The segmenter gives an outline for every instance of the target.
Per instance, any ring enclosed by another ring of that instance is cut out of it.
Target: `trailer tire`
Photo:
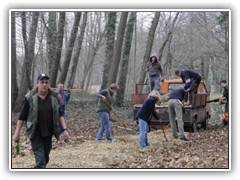
[[[209,122],[208,118],[204,118],[206,119],[201,123],[201,128],[204,128],[202,129],[207,130],[208,126],[208,120]]]

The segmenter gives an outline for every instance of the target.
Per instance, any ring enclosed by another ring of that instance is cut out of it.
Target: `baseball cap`
[[[48,75],[47,75],[44,73],[40,73],[37,79],[38,80],[42,80],[43,78],[48,79],[49,79]]]
[[[111,89],[119,89],[119,87],[116,83],[112,83],[110,86]]]

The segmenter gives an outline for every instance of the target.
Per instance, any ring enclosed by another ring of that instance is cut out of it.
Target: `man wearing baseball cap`
[[[23,105],[23,107],[18,120],[15,132],[12,138],[12,141],[19,142],[19,137],[21,129],[25,122],[27,132],[27,136],[30,140],[33,152],[34,152],[36,164],[33,168],[46,168],[49,161],[49,156],[52,146],[52,138],[53,134],[59,141],[60,132],[58,131],[59,123],[61,124],[64,130],[63,135],[65,141],[69,140],[69,136],[66,124],[64,118],[60,109],[59,101],[57,93],[50,89],[50,85],[49,76],[44,73],[40,73],[37,78],[37,86],[32,90],[25,95],[25,99]]]

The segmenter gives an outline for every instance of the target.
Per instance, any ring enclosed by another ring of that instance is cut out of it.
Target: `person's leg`
[[[103,114],[104,123],[104,127],[106,134],[107,139],[110,143],[112,141],[112,137],[110,131],[110,126],[109,113],[105,112]]]
[[[102,138],[103,133],[105,129],[104,128],[104,114],[103,116],[104,112],[99,112],[98,114],[100,121],[100,126],[96,139],[98,141],[100,141]]]
[[[147,131],[145,138],[146,146],[147,146],[151,145],[148,143],[148,139],[147,134],[149,131],[149,126],[150,125],[146,124],[146,133]]]
[[[46,165],[48,164],[49,160],[49,155],[52,148],[52,137],[46,137],[45,139],[44,137],[44,142],[45,146],[44,144],[45,157]]]
[[[185,137],[184,132],[184,125],[182,117],[183,117],[182,108],[182,104],[180,102],[176,101],[175,100],[174,109],[176,113],[176,118],[178,126],[179,136],[179,138],[183,138]]]
[[[146,141],[147,139],[147,133],[148,129],[147,126],[148,126],[146,121],[142,120],[143,119],[138,119],[139,125],[139,129],[140,133],[139,138],[139,142],[141,147],[146,147],[147,145]]]
[[[154,79],[155,81],[154,77],[150,77],[150,87],[151,87],[150,91],[154,90],[154,84],[155,83]]]
[[[46,161],[45,156],[46,158],[44,146],[44,140],[39,136],[37,135],[30,140],[31,141],[32,149],[34,153],[36,164],[34,167],[35,168],[46,168],[46,163],[47,165]]]
[[[198,84],[194,83],[196,82],[194,80],[190,86],[189,93],[189,103],[192,104],[192,98],[194,94],[197,94]]]
[[[154,89],[153,90],[159,91],[160,89],[160,76],[156,76],[158,77],[154,77]]]
[[[169,117],[170,123],[172,130],[173,137],[175,138],[179,137],[178,136],[177,130],[175,117],[174,102],[175,100],[169,100],[168,105]]]

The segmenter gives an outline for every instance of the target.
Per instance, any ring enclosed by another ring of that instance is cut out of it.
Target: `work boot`
[[[184,141],[188,141],[189,140],[185,137],[180,137],[179,139]]]

